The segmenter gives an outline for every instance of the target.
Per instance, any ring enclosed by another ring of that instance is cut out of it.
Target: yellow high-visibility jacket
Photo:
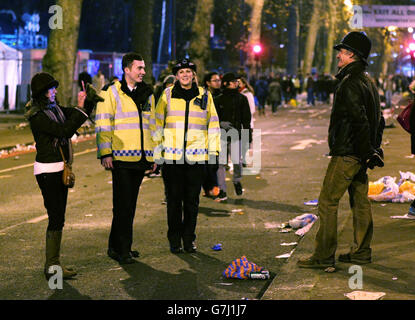
[[[147,161],[153,162],[153,155],[155,144],[151,139],[150,124],[155,124],[154,114],[155,112],[155,100],[153,95],[149,96],[148,104],[143,110],[141,119],[136,105],[132,98],[122,91],[120,82],[116,82],[105,91],[101,91],[100,94],[105,100],[97,104],[96,115],[95,119],[96,123],[95,129],[98,152],[98,158],[112,154],[114,160],[132,162],[141,160],[143,150]],[[144,145],[142,148],[142,132]]]
[[[155,149],[155,161],[158,162],[165,160],[181,160],[185,153],[187,160],[194,162],[205,161],[209,159],[209,155],[218,155],[220,151],[220,132],[219,121],[211,93],[198,86],[199,94],[187,103],[185,99],[172,97],[172,93],[173,87],[165,89],[157,104],[155,111],[155,125],[151,125],[152,137],[157,145]],[[201,106],[203,101],[205,92],[207,93],[206,109],[204,111]]]

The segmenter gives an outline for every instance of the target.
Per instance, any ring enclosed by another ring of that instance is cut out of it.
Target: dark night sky
[[[83,3],[78,44],[78,49],[88,49],[93,51],[108,52],[127,52],[131,50],[131,40],[130,27],[133,19],[132,0],[84,0]],[[56,0],[0,0],[0,9],[13,10],[17,16],[18,22],[23,28],[24,24],[20,17],[25,13],[31,14],[36,13],[40,14],[40,29],[39,33],[48,36],[50,30],[48,26],[48,22],[51,15],[47,12],[50,6],[56,4]],[[177,18],[177,41],[176,46],[178,55],[184,55],[183,49],[190,36],[190,32],[189,28],[186,29],[183,19],[192,19],[191,14],[193,10],[187,10],[196,6],[194,0],[181,0],[176,2],[177,8],[177,12],[182,12]],[[162,0],[155,0],[154,5],[153,18],[154,26],[153,59],[156,59],[159,38],[161,15]],[[3,29],[12,29],[9,22],[5,22]],[[186,8],[186,13],[184,13],[184,8]]]

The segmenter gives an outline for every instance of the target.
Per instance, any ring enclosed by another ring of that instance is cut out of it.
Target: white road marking
[[[47,215],[44,215],[37,217],[27,221],[21,222],[17,224],[4,228],[5,229],[0,229],[0,234],[2,234],[14,228],[28,223],[30,224],[34,224],[42,221],[47,219],[48,217]],[[33,163],[31,164],[23,165],[10,168],[6,169],[0,170],[0,173],[12,171],[28,167],[35,165]],[[91,152],[96,151],[96,148],[92,149],[87,149],[83,151],[74,154],[74,156],[76,156],[84,154]]]
[[[34,163],[30,163],[32,164],[29,164],[13,167],[6,169],[0,170],[0,174],[3,173],[25,168],[30,167],[34,165]],[[75,153],[74,156],[76,156],[84,154],[91,152],[96,151],[96,148],[92,149],[87,149],[81,152]]]
[[[297,144],[289,149],[292,150],[303,150],[306,148],[311,147],[313,143],[318,144],[320,144],[326,141],[324,140],[306,139],[304,140],[302,140],[296,141]]]
[[[25,223],[29,223],[32,224],[37,223],[41,221],[45,220],[49,217],[48,216],[47,214],[40,216],[36,218],[30,220]]]

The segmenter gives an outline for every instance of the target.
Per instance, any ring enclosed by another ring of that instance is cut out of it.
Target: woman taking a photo
[[[60,262],[60,249],[68,192],[68,188],[63,182],[64,156],[68,163],[72,163],[72,153],[71,138],[79,127],[84,123],[93,108],[83,109],[86,96],[85,90],[78,93],[78,107],[68,108],[59,106],[56,95],[59,84],[50,74],[43,72],[35,75],[31,82],[32,100],[27,103],[25,117],[29,122],[36,144],[36,157],[34,165],[34,174],[41,191],[49,220],[46,235],[46,261],[44,270],[47,280],[55,273],[49,268],[56,265],[62,268],[63,279],[71,278],[77,274],[74,270],[63,267]]]

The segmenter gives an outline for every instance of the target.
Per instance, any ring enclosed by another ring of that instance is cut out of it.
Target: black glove
[[[86,90],[87,95],[84,104],[84,108],[89,117],[90,115],[96,106],[98,102],[102,102],[105,99],[98,95],[94,88],[88,82]]]
[[[252,143],[253,137],[253,129],[249,129],[249,143]]]
[[[384,159],[383,150],[380,148],[379,148],[375,150],[375,151],[372,155],[368,160],[366,164],[369,169],[375,169],[373,168],[377,166],[379,167],[383,167],[384,165],[383,157]]]

